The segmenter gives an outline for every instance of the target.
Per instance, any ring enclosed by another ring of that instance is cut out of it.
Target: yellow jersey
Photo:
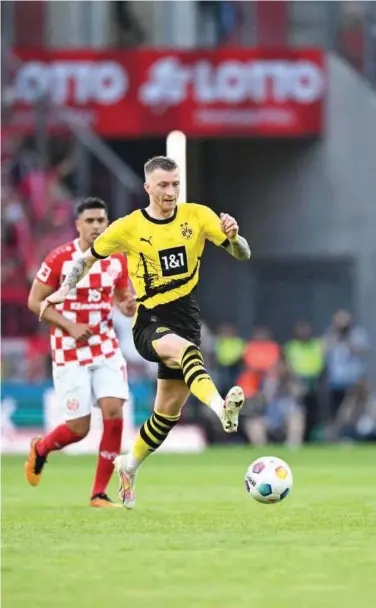
[[[127,257],[129,275],[135,290],[138,305],[136,322],[140,317],[145,321],[162,321],[184,336],[183,329],[196,333],[200,329],[199,308],[195,295],[195,291],[199,278],[200,263],[206,239],[218,246],[228,247],[229,241],[221,229],[219,217],[208,207],[192,203],[177,204],[173,217],[166,219],[153,219],[145,209],[141,209],[115,221],[94,242],[92,252],[95,257],[104,258],[116,252],[124,252]]]

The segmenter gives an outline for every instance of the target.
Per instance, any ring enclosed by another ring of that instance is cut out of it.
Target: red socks
[[[103,419],[103,433],[99,449],[99,456],[94,484],[92,492],[92,496],[103,493],[105,493],[113,471],[113,460],[120,454],[123,425],[123,419],[117,418],[111,419]]]
[[[50,433],[43,438],[37,445],[37,450],[40,456],[47,456],[50,452],[54,451],[59,450],[73,443],[80,441],[82,438],[82,436],[76,434],[64,423],[57,427]]]
[[[92,496],[105,492],[113,471],[113,459],[120,454],[123,425],[123,419],[116,418],[114,419],[105,419],[103,422],[103,432],[99,450],[99,455]],[[73,432],[65,423],[56,428],[42,439],[37,445],[37,451],[42,456],[47,456],[50,452],[59,450],[73,443],[80,441],[83,437]]]

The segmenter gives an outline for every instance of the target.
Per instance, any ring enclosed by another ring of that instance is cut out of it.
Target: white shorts
[[[58,403],[64,412],[65,420],[73,420],[91,414],[92,407],[98,405],[98,400],[107,397],[112,397],[127,400],[129,396],[127,377],[126,363],[122,355],[115,355],[101,363],[85,366],[76,366],[54,367],[53,374],[54,385]]]

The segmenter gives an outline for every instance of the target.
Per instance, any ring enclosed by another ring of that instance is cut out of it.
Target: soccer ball
[[[275,457],[261,457],[253,462],[247,470],[245,477],[245,485],[248,493],[257,501],[265,504],[269,504],[279,502],[285,498],[289,493],[293,485],[293,478],[291,470],[287,463],[280,459]]]

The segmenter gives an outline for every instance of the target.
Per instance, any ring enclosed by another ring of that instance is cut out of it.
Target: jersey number
[[[188,267],[186,250],[184,246],[181,246],[158,251],[159,255],[162,272],[162,277],[168,277],[183,274],[188,272]]]

